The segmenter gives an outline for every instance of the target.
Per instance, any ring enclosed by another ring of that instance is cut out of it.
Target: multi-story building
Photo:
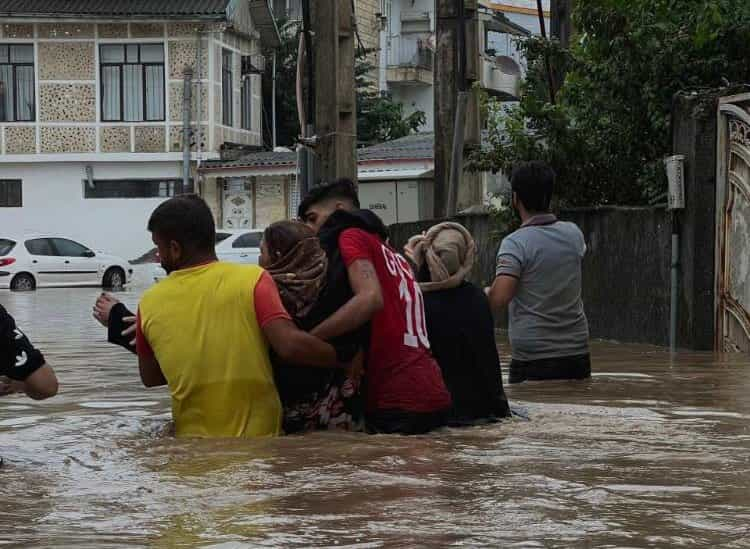
[[[422,131],[432,132],[434,128],[434,84],[433,79],[436,20],[434,0],[381,0],[380,71],[380,86],[382,91],[387,92],[397,101],[403,104],[407,114],[422,110],[426,116],[426,123]],[[480,58],[477,62],[479,83],[487,92],[512,101],[517,97],[525,63],[516,46],[518,39],[526,34],[539,32],[539,21],[535,1],[523,0],[494,1],[486,0],[479,4],[479,16],[478,49]],[[545,0],[546,10],[549,3]]]
[[[146,0],[139,2],[92,0],[60,2],[49,0],[12,0],[4,3],[0,17],[0,233],[57,232],[130,258],[135,257],[151,246],[145,227],[150,212],[165,198],[196,188],[216,208],[222,189],[183,184],[183,68],[193,68],[191,116],[191,157],[193,168],[205,159],[218,158],[221,148],[234,145],[261,146],[262,108],[261,97],[262,45],[278,44],[278,35],[268,0],[210,0],[188,3],[177,0]]]

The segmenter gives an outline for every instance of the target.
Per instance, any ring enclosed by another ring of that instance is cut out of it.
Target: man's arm
[[[324,340],[330,340],[334,338],[353,331],[370,321],[384,306],[382,291],[374,265],[369,259],[357,259],[347,268],[349,281],[355,296],[330,317],[314,328],[310,333]]]
[[[513,276],[500,274],[495,280],[488,294],[492,310],[496,312],[506,308],[515,296],[518,288],[518,279]]]
[[[138,358],[139,371],[142,382],[145,387],[156,387],[168,385],[166,380],[158,362],[154,356],[143,356],[139,355]]]
[[[58,392],[59,386],[57,378],[53,370],[46,362],[42,367],[38,369],[22,382],[24,392],[31,398],[35,400],[44,400],[55,396]]]
[[[329,368],[337,365],[337,355],[334,347],[318,338],[301,330],[289,319],[280,318],[265,324],[262,328],[264,334],[270,345],[283,362],[296,365]]]

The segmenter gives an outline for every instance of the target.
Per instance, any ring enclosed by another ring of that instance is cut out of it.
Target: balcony
[[[405,35],[392,37],[387,60],[387,72],[386,77],[389,84],[396,84],[424,86],[431,86],[433,82],[434,50],[428,38],[421,37],[412,37]]]
[[[481,55],[481,85],[488,93],[501,99],[510,101],[519,99],[520,89],[522,75],[521,69],[513,58],[505,56],[497,56]]]

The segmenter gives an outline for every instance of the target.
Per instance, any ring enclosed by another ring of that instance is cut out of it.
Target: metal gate
[[[716,349],[725,352],[750,352],[750,105],[750,94],[722,98],[719,107],[718,136],[717,201],[717,265],[716,312],[717,316]]]

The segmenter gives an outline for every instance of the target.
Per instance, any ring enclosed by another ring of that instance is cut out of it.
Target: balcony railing
[[[391,38],[391,46],[388,53],[388,66],[393,67],[410,67],[419,68],[431,71],[434,65],[434,51],[427,38],[414,38],[403,36],[395,36]]]

